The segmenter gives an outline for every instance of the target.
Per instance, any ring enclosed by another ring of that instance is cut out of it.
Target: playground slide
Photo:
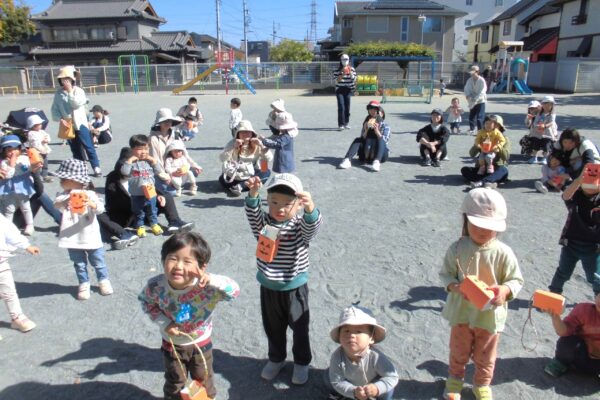
[[[503,92],[506,88],[506,80],[504,79],[502,79],[494,86],[493,91],[495,93],[499,93]]]
[[[255,95],[256,94],[256,90],[255,89],[246,78],[245,74],[239,69],[238,65],[234,65],[231,70],[237,75],[240,80],[247,88],[251,93]]]
[[[173,89],[172,93],[175,94],[179,94],[179,93],[188,89],[196,83],[207,77],[211,73],[219,67],[217,65],[213,65],[202,73],[183,85]]]
[[[523,80],[515,80],[514,83],[516,90],[521,94],[525,94],[529,95],[534,93],[533,92]]]

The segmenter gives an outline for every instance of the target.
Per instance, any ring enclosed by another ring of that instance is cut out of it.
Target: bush
[[[377,42],[371,42],[355,43],[350,45],[347,50],[347,54],[351,56],[380,56],[389,57],[412,56],[426,56],[435,57],[435,50],[427,46],[414,43],[388,42],[379,41]]]

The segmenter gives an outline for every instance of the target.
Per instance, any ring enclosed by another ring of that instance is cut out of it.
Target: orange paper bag
[[[211,400],[208,395],[202,383],[196,380],[191,380],[193,381],[187,383],[184,388],[180,392],[182,400]]]
[[[533,297],[533,306],[543,311],[548,311],[556,315],[561,315],[563,311],[565,303],[565,299],[562,295],[542,290],[535,290]]]
[[[488,140],[487,140],[480,144],[482,145],[480,146],[483,153],[490,153],[492,149],[492,142]]]
[[[260,171],[264,173],[266,173],[268,170],[268,160],[266,159],[261,159],[260,162]]]
[[[278,250],[279,242],[278,236],[279,232],[279,229],[275,227],[266,225],[259,236],[257,246],[256,253],[256,257],[261,260],[265,262],[269,263],[273,261]]]
[[[31,166],[32,165],[39,164],[39,163],[43,163],[43,159],[40,153],[37,149],[33,148],[28,148],[27,150],[27,154],[29,158]]]
[[[77,214],[81,214],[85,213],[87,207],[86,205],[88,198],[86,191],[74,190],[70,192],[69,203],[69,207],[71,212]]]
[[[495,296],[494,290],[490,289],[487,284],[480,280],[474,275],[467,275],[461,283],[460,288],[461,293],[478,309],[482,311],[488,310],[492,308],[491,301]]]
[[[145,184],[141,186],[145,197],[149,200],[157,196],[156,190],[154,185],[152,184]]]
[[[600,164],[589,163],[584,166],[583,173],[583,177],[581,187],[585,189],[597,189],[600,185]]]

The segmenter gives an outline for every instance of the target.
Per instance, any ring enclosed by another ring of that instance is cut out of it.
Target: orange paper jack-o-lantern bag
[[[269,169],[268,160],[263,158],[263,159],[260,160],[260,171],[264,173],[266,173],[268,170]]]
[[[79,190],[73,190],[70,192],[69,203],[69,207],[71,212],[77,214],[84,214],[87,208],[86,204],[88,200],[87,192]]]
[[[597,189],[600,185],[600,164],[589,163],[584,166],[583,173],[583,177],[581,187],[585,189]]]
[[[467,299],[470,302],[479,310],[484,311],[491,309],[491,301],[495,296],[495,291],[489,288],[486,283],[478,279],[478,277],[474,275],[467,275],[461,283],[460,286],[460,291]]]
[[[149,200],[157,196],[156,190],[154,185],[152,184],[143,184],[142,187],[143,192],[145,197]]]
[[[31,165],[43,163],[43,159],[40,153],[37,149],[33,148],[28,148],[27,150],[27,154]]]
[[[265,262],[269,263],[273,261],[278,250],[279,242],[278,236],[279,232],[278,228],[268,225],[263,228],[260,234],[258,240],[256,252],[256,257],[261,260]]]
[[[186,127],[189,131],[190,130],[194,128],[194,121],[192,120],[185,120]]]
[[[205,388],[202,383],[196,380],[193,380],[188,382],[180,392],[182,400],[211,400],[207,393]]]
[[[481,148],[482,152],[486,153],[490,153],[492,149],[492,142],[488,139],[481,143]]]
[[[562,295],[542,290],[535,290],[533,297],[533,306],[543,311],[549,311],[556,315],[561,315],[563,311],[565,303],[565,299]]]

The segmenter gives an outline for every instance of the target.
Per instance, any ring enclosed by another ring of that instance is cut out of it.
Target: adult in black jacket
[[[447,151],[446,144],[450,136],[450,131],[443,123],[443,113],[441,109],[437,108],[432,110],[430,117],[430,124],[420,129],[417,133],[416,141],[420,144],[420,153],[422,160],[422,165],[438,167],[440,166],[439,161],[447,156]]]
[[[130,245],[136,242],[138,237],[125,229],[130,226],[134,218],[131,206],[131,201],[129,193],[123,185],[124,178],[120,172],[122,164],[130,155],[130,148],[123,148],[113,171],[108,174],[106,178],[105,191],[105,204],[106,212],[97,216],[104,235],[104,237],[111,240],[113,249],[121,249]],[[167,230],[170,234],[179,231],[185,231],[193,229],[194,224],[190,222],[185,222],[181,220],[177,211],[173,197],[167,192],[162,191],[160,187],[156,187],[158,198],[157,205],[159,214],[164,213],[169,225]]]

